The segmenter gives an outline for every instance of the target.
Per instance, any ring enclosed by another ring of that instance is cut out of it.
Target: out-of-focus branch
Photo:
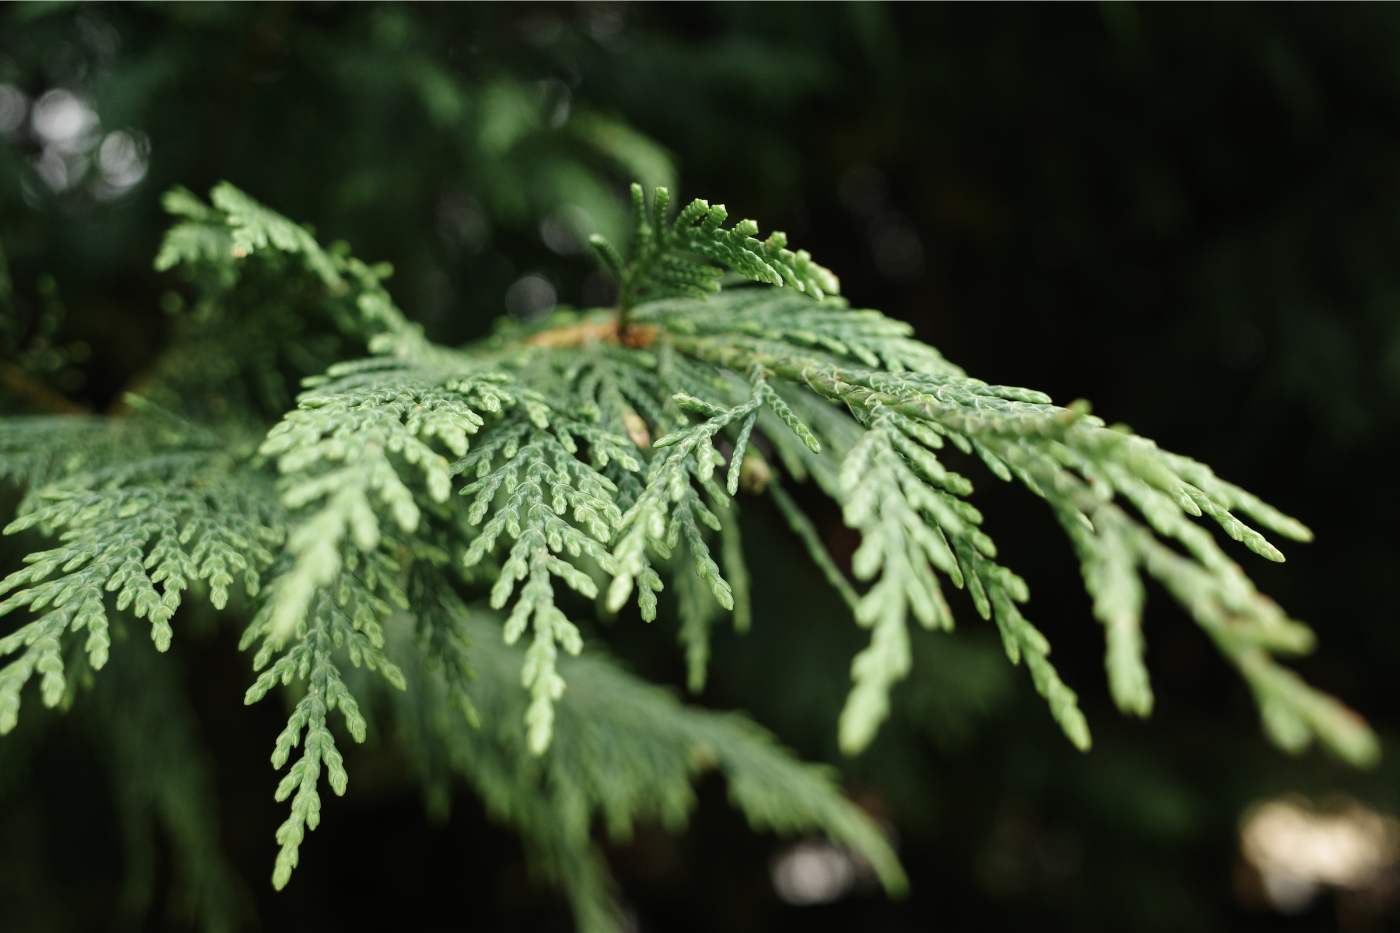
[[[0,364],[0,388],[30,404],[39,411],[55,414],[88,414],[89,410],[48,387],[13,364]]]

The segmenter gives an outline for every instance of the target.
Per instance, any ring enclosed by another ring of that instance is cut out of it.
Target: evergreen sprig
[[[26,609],[33,619],[0,639],[0,656],[17,655],[0,673],[0,734],[15,726],[23,687],[36,674],[41,675],[41,693],[46,706],[56,706],[65,696],[72,638],[80,636],[87,666],[96,672],[107,663],[111,641],[107,594],[114,594],[115,609],[149,621],[156,650],[168,651],[173,635],[171,621],[189,587],[202,583],[214,608],[223,609],[236,580],[242,580],[249,596],[256,596],[282,537],[280,513],[264,473],[239,469],[239,457],[221,449],[175,448],[141,450],[141,431],[126,431],[123,459],[112,465],[82,469],[34,489],[6,533],[37,529],[58,539],[57,546],[28,554],[24,566],[0,581],[0,616]]]
[[[344,678],[336,656],[345,655],[353,666],[379,672],[384,680],[401,691],[407,687],[402,671],[384,652],[385,636],[382,622],[392,607],[401,608],[406,601],[393,582],[397,568],[381,560],[352,561],[348,570],[316,596],[289,638],[277,630],[276,604],[270,602],[244,633],[242,648],[262,640],[253,665],[261,673],[245,695],[245,705],[260,701],[276,686],[300,680],[306,688],[275,744],[271,760],[275,769],[286,767],[293,749],[300,743],[302,751],[276,788],[276,801],[291,800],[291,813],[277,831],[279,850],[273,873],[273,886],[280,889],[287,883],[299,859],[299,850],[306,833],[319,825],[321,808],[318,786],[323,767],[332,790],[342,796],[348,787],[348,775],[328,723],[328,713],[338,708],[346,728],[356,742],[364,742],[368,726]]]
[[[72,655],[96,671],[108,658],[112,610],[148,620],[158,649],[166,650],[186,590],[200,585],[222,610],[237,579],[248,594],[243,646],[255,649],[249,704],[285,687],[292,710],[271,756],[290,813],[278,832],[273,884],[286,885],[322,813],[321,780],[342,795],[349,778],[332,713],[357,743],[367,738],[371,709],[390,709],[414,770],[442,806],[453,775],[475,787],[495,815],[518,828],[541,871],[567,891],[582,928],[617,929],[621,914],[590,829],[599,820],[616,836],[644,818],[679,825],[694,807],[692,780],[711,768],[727,776],[733,801],[758,828],[823,831],[869,860],[890,891],[904,884],[896,859],[874,824],[840,796],[827,773],[799,763],[746,719],[692,710],[594,651],[593,598],[615,613],[634,599],[644,620],[660,615],[659,593],[671,587],[692,690],[703,686],[715,620],[729,610],[740,632],[752,624],[738,498],[767,495],[871,640],[852,662],[852,687],[837,728],[842,749],[860,752],[889,713],[891,687],[913,673],[910,623],[947,632],[960,614],[946,587],[965,590],[1076,747],[1090,746],[1088,723],[1053,665],[1049,641],[1023,614],[1030,588],[999,556],[967,474],[981,468],[1045,501],[1071,541],[1105,639],[1109,688],[1123,711],[1145,716],[1153,704],[1141,624],[1146,580],[1154,580],[1191,615],[1253,690],[1269,734],[1290,750],[1316,739],[1353,763],[1373,761],[1377,743],[1363,721],[1276,662],[1312,647],[1311,632],[1258,592],[1209,528],[1272,561],[1283,557],[1263,532],[1306,541],[1308,529],[1199,464],[1039,392],[975,380],[879,311],[848,308],[833,274],[748,220],[726,228],[727,212],[698,199],[672,215],[667,192],[632,190],[636,226],[627,256],[600,239],[594,244],[620,284],[616,308],[563,313],[462,348],[435,345],[392,304],[383,267],[368,266],[224,183],[207,204],[180,190],[166,200],[176,219],[156,265],[182,271],[191,293],[178,343],[148,374],[142,391],[175,411],[145,402],[114,418],[0,418],[0,475],[27,489],[11,532],[34,530],[59,539],[2,582],[0,610],[29,616],[0,642],[0,730],[13,727],[22,686],[36,675],[50,706],[65,698]],[[848,564],[826,548],[818,525],[786,490],[806,481],[832,499],[861,542]],[[258,443],[244,440],[287,380],[321,370]],[[254,354],[248,333],[292,325],[301,354]]]
[[[667,188],[655,188],[649,202],[641,185],[634,183],[631,189],[634,225],[633,236],[627,259],[603,236],[595,234],[589,241],[606,266],[618,279],[620,291],[619,305],[625,312],[641,301],[680,295],[703,296],[720,290],[723,276],[728,273],[775,286],[788,286],[817,298],[839,292],[839,282],[833,273],[814,262],[808,252],[788,250],[787,235],[777,230],[762,240],[756,239],[760,229],[756,221],[745,219],[726,229],[727,208],[696,198],[672,216]]]
[[[557,578],[585,598],[597,596],[597,586],[581,561],[586,559],[602,571],[612,571],[616,565],[605,546],[623,519],[615,498],[619,487],[601,471],[613,463],[632,472],[641,466],[622,438],[611,438],[587,424],[557,416],[541,405],[513,422],[495,427],[487,443],[460,460],[455,469],[472,479],[460,492],[472,500],[465,523],[481,527],[461,559],[467,569],[482,563],[504,536],[512,542],[491,592],[490,604],[498,610],[517,597],[503,629],[505,642],[514,643],[531,627],[534,633],[521,676],[533,699],[525,715],[531,749],[542,754],[552,737],[553,705],[566,686],[556,669],[558,647],[577,655],[583,646],[580,631],[556,605],[553,580]],[[590,461],[580,459],[580,441],[587,445]]]

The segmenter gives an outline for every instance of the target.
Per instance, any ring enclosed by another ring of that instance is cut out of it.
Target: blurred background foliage
[[[750,835],[710,786],[702,820],[682,838],[649,832],[611,852],[640,930],[906,930],[942,928],[1364,930],[1400,927],[1397,843],[1400,640],[1392,582],[1400,560],[1394,457],[1400,382],[1400,9],[1238,6],[991,6],[585,5],[8,5],[0,11],[0,410],[109,409],[161,348],[182,298],[150,264],[164,226],[158,195],[176,183],[200,192],[223,178],[370,259],[392,262],[394,296],[441,341],[481,336],[500,313],[529,318],[559,303],[604,303],[610,291],[580,247],[589,230],[619,235],[627,180],[672,184],[786,231],[839,273],[850,300],[915,322],[920,335],[981,377],[1094,400],[1098,412],[1203,460],[1309,522],[1319,537],[1282,568],[1251,566],[1263,588],[1320,631],[1322,646],[1303,673],[1365,711],[1386,738],[1388,756],[1376,771],[1355,774],[1316,755],[1292,760],[1264,743],[1245,692],[1185,617],[1157,598],[1146,618],[1159,707],[1149,722],[1125,722],[1112,711],[1100,666],[1101,636],[1049,514],[987,482],[989,524],[1033,588],[1032,608],[1095,727],[1095,751],[1074,753],[969,610],[955,637],[924,634],[898,717],[863,758],[840,762],[833,740],[850,655],[861,638],[763,503],[744,513],[756,581],[756,628],[719,639],[703,704],[746,709],[806,755],[839,763],[854,796],[895,827],[915,888],[905,902],[886,902],[852,870],[800,891],[780,882],[796,858],[826,856]],[[313,838],[296,882],[274,897],[265,877],[274,820],[265,754],[277,711],[240,707],[247,669],[215,618],[177,656],[131,658],[150,693],[122,693],[117,671],[68,717],[30,715],[0,747],[0,927],[6,930],[185,929],[211,917],[234,929],[328,929],[411,915],[420,929],[566,929],[567,911],[530,885],[517,843],[463,793],[436,823],[403,781],[392,739],[356,752],[357,791]],[[652,679],[685,682],[672,627],[613,630],[613,649]],[[1295,858],[1283,868],[1240,836],[1251,807],[1279,798],[1299,801],[1273,842]],[[821,530],[838,554],[855,544],[831,510]],[[1338,850],[1363,868],[1338,869]]]

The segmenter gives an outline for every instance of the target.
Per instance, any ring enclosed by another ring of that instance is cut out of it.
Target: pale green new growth
[[[157,648],[168,648],[184,591],[199,584],[222,610],[236,581],[248,595],[243,645],[257,648],[249,704],[287,687],[292,711],[271,757],[291,812],[278,831],[273,884],[285,885],[322,813],[321,778],[339,795],[349,783],[332,712],[357,743],[367,738],[370,710],[387,710],[434,808],[446,806],[450,777],[466,779],[499,818],[517,827],[542,874],[564,887],[583,929],[618,930],[622,916],[592,831],[599,820],[617,837],[643,818],[679,826],[694,806],[693,778],[711,768],[727,776],[732,799],[756,827],[786,832],[821,830],[864,856],[891,891],[904,884],[897,861],[877,828],[838,794],[827,774],[799,763],[747,720],[689,709],[590,650],[597,599],[616,613],[634,597],[643,620],[657,618],[666,586],[693,691],[703,688],[718,617],[729,610],[740,633],[753,623],[736,497],[766,494],[871,641],[851,662],[852,688],[837,727],[842,749],[860,752],[889,715],[891,687],[912,674],[911,622],[946,633],[966,611],[947,588],[966,590],[973,611],[996,626],[1011,663],[1021,663],[1071,742],[1087,749],[1090,730],[1042,635],[1022,613],[1030,588],[1002,560],[973,498],[972,471],[1017,484],[1047,503],[1075,550],[1104,639],[1110,692],[1124,712],[1145,716],[1153,704],[1141,619],[1147,580],[1154,580],[1192,616],[1254,691],[1268,734],[1289,750],[1317,740],[1353,763],[1375,759],[1376,740],[1360,719],[1277,664],[1275,656],[1309,650],[1312,634],[1257,591],[1209,527],[1271,561],[1283,558],[1259,529],[1306,541],[1308,530],[1197,463],[1037,392],[975,380],[879,311],[849,309],[832,273],[748,220],[727,228],[725,210],[697,200],[672,215],[667,192],[633,189],[636,228],[627,255],[598,238],[593,241],[620,285],[617,308],[565,313],[461,349],[433,345],[391,302],[384,268],[366,265],[224,183],[207,204],[180,190],[165,201],[176,218],[156,265],[181,270],[194,295],[177,350],[157,361],[145,390],[179,415],[142,403],[118,418],[0,418],[0,475],[28,490],[10,532],[31,529],[59,539],[0,583],[0,614],[23,610],[27,619],[0,641],[0,732],[14,726],[22,687],[35,676],[49,706],[65,699],[74,660],[98,670],[108,658],[113,609],[148,621]],[[861,541],[847,567],[789,491],[804,482],[828,496]],[[281,403],[287,369],[311,377],[290,413]]]

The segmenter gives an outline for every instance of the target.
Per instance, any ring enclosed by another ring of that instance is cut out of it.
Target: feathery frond
[[[964,612],[948,588],[964,590],[1077,748],[1090,747],[1089,725],[1052,663],[1050,642],[1023,614],[1030,588],[1002,559],[974,498],[974,470],[1020,486],[1048,505],[1074,549],[1104,642],[1109,689],[1123,712],[1146,716],[1153,704],[1141,618],[1149,579],[1185,609],[1252,689],[1269,735],[1290,751],[1316,740],[1352,763],[1373,761],[1377,742],[1360,718],[1284,669],[1276,658],[1309,650],[1312,633],[1257,590],[1211,529],[1270,561],[1283,558],[1266,534],[1307,541],[1308,529],[1198,463],[1033,390],[975,380],[881,312],[848,308],[832,273],[748,220],[726,228],[727,212],[698,199],[672,216],[667,191],[632,189],[636,228],[626,257],[602,239],[594,244],[620,283],[618,308],[559,313],[534,325],[506,324],[481,344],[436,346],[393,305],[386,275],[223,183],[207,204],[181,190],[166,199],[176,219],[156,266],[180,270],[196,298],[181,319],[178,346],[153,366],[142,395],[117,417],[0,418],[0,476],[26,489],[12,532],[33,531],[58,539],[0,582],[0,612],[27,616],[0,644],[0,732],[14,727],[22,687],[35,676],[50,707],[70,694],[69,665],[104,666],[117,617],[146,619],[158,650],[168,649],[187,590],[203,588],[215,609],[238,609],[256,673],[248,704],[286,687],[292,709],[271,755],[290,814],[278,831],[273,885],[286,885],[322,815],[321,779],[343,795],[349,772],[331,723],[336,710],[354,742],[366,741],[373,709],[391,710],[414,769],[441,807],[448,779],[465,779],[498,817],[519,830],[542,873],[566,889],[582,928],[619,929],[615,889],[591,834],[596,821],[620,838],[640,819],[680,826],[694,808],[694,777],[716,769],[756,829],[823,832],[867,859],[890,891],[905,883],[895,856],[873,823],[839,795],[829,773],[800,763],[742,717],[693,710],[607,661],[588,615],[635,604],[648,622],[674,604],[690,689],[703,689],[717,620],[730,611],[739,633],[751,627],[749,568],[738,521],[739,498],[765,493],[871,641],[851,662],[852,687],[836,728],[842,750],[859,753],[889,715],[892,687],[914,672],[910,622],[945,633]],[[788,490],[806,482],[831,499],[861,541],[847,567]],[[314,372],[290,411],[288,381]],[[247,605],[228,602],[240,581]]]
[[[516,723],[530,700],[515,686],[522,650],[501,645],[492,613],[470,609],[453,595],[441,593],[422,603],[434,608],[418,617],[419,628],[449,631],[451,640],[470,640],[474,674],[471,693],[482,723],[478,729],[453,711],[449,683],[425,670],[415,677],[416,691],[395,696],[401,728],[427,730],[415,737],[417,748],[438,750],[446,757],[435,765],[455,771],[475,787],[495,816],[517,828],[544,871],[567,890],[582,930],[618,929],[612,885],[596,848],[591,828],[597,820],[614,840],[626,839],[637,822],[646,821],[677,828],[685,823],[696,804],[692,784],[704,772],[718,771],[728,782],[731,801],[757,829],[781,833],[822,832],[868,861],[888,890],[899,892],[907,882],[894,854],[872,821],[838,793],[828,770],[799,763],[764,731],[741,717],[688,708],[659,688],[636,679],[602,656],[590,653],[560,661],[561,672],[573,686],[569,701],[560,705],[549,755],[537,757],[522,740]]]
[[[225,450],[193,449],[152,450],[141,457],[127,447],[125,459],[112,466],[89,469],[37,488],[27,499],[24,512],[5,528],[7,534],[34,528],[59,538],[55,547],[29,554],[25,566],[0,581],[0,616],[27,609],[33,619],[0,639],[0,657],[16,655],[0,672],[0,734],[15,727],[23,686],[38,673],[45,705],[58,705],[68,687],[64,672],[74,639],[82,636],[87,665],[95,672],[106,664],[110,646],[108,593],[116,610],[149,621],[156,650],[168,651],[173,635],[171,621],[188,587],[202,582],[214,607],[223,609],[236,579],[241,579],[249,595],[254,597],[281,541],[281,520],[265,474],[239,469],[239,459]]]

